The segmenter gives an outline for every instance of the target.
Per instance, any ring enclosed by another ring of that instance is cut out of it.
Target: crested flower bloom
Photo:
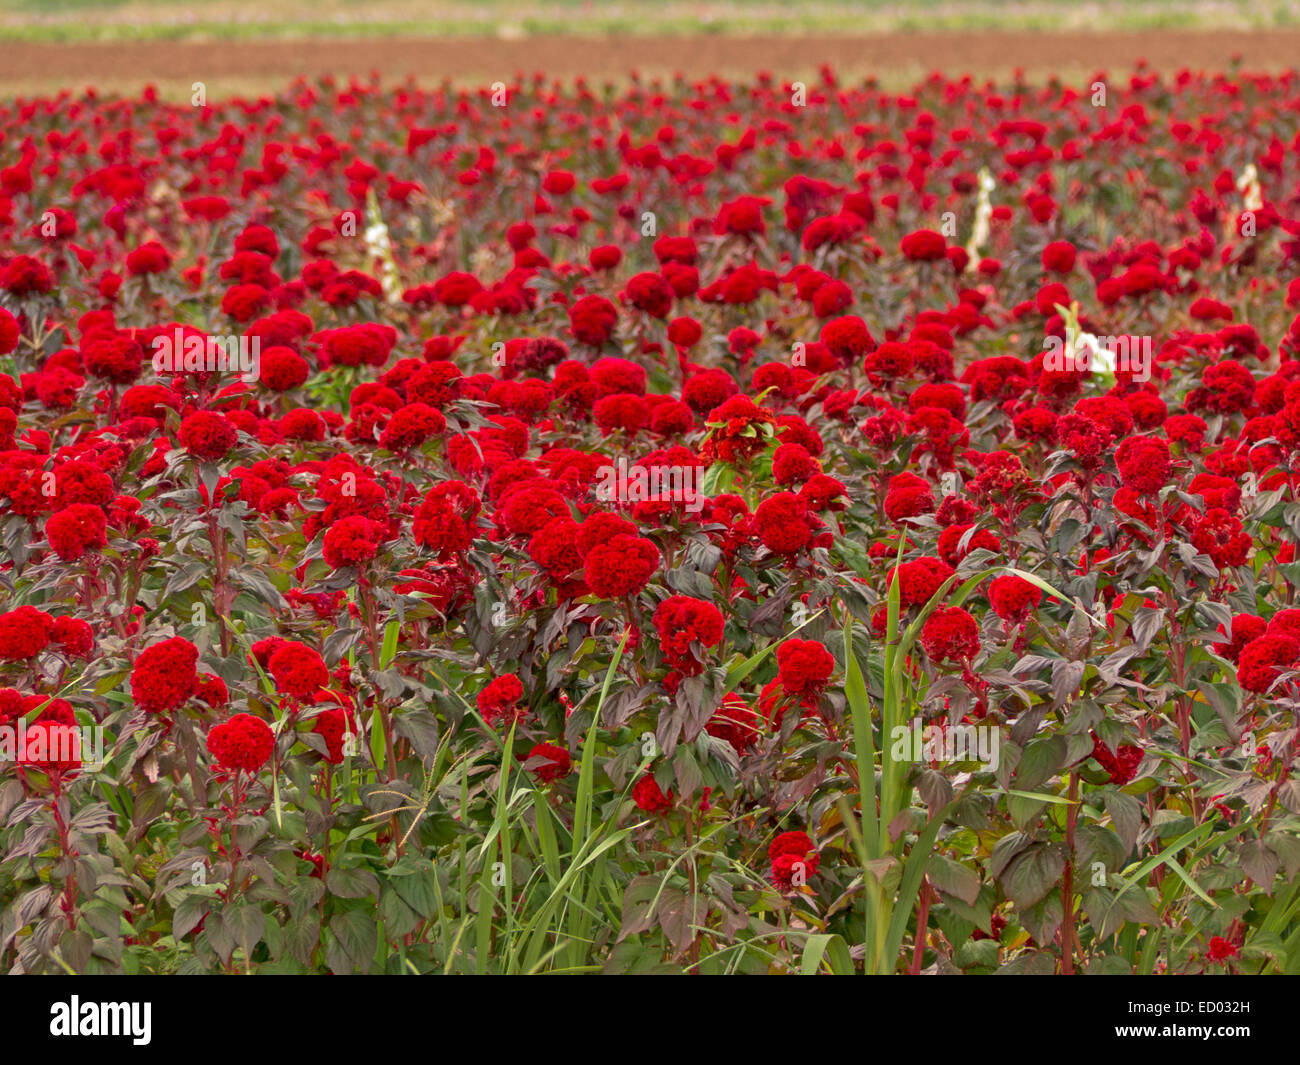
[[[229,720],[212,727],[208,734],[206,742],[207,749],[219,766],[230,771],[243,771],[250,774],[256,774],[269,759],[274,747],[274,735],[271,729],[262,719],[246,713],[233,715]]]
[[[807,834],[796,829],[778,834],[769,845],[768,853],[771,864],[771,880],[780,891],[788,891],[806,884],[808,879],[817,872],[820,862],[820,855]]]
[[[139,654],[132,667],[130,679],[132,696],[138,708],[152,714],[164,713],[180,708],[196,691],[199,684],[197,669],[198,651],[194,644],[182,637],[177,636],[151,645]]]
[[[527,706],[519,706],[524,697],[524,689],[519,677],[511,672],[493,679],[477,696],[477,706],[485,721],[491,726],[508,718],[517,720],[527,713]]]

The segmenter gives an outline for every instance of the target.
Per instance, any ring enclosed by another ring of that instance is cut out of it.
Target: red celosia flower
[[[1073,270],[1077,253],[1075,247],[1067,241],[1056,241],[1048,244],[1044,249],[1041,258],[1044,270],[1062,274],[1067,274]]]
[[[333,569],[361,566],[375,557],[385,537],[384,527],[364,516],[352,515],[343,518],[329,527],[324,534],[322,549],[325,561]]]
[[[136,658],[132,668],[131,681],[132,696],[137,707],[149,713],[164,713],[180,707],[195,693],[199,683],[196,667],[199,652],[191,642],[178,636],[151,645]]]
[[[473,536],[473,523],[481,505],[477,494],[461,481],[447,481],[434,487],[416,511],[412,532],[417,543],[435,552],[439,559],[449,559],[469,549]]]
[[[89,657],[94,643],[94,635],[92,625],[83,619],[67,616],[62,616],[55,619],[51,628],[51,639],[68,657],[85,659]],[[4,641],[0,638],[0,648]]]
[[[554,743],[543,742],[534,746],[527,753],[516,756],[522,761],[539,763],[531,770],[536,778],[545,783],[553,782],[568,775],[572,768],[572,759],[568,750]]]
[[[325,756],[326,760],[332,764],[341,764],[345,755],[344,745],[346,737],[353,732],[354,722],[351,710],[341,706],[330,706],[320,712],[314,720],[313,732],[321,736],[327,748]]]
[[[660,552],[651,540],[623,534],[595,546],[586,555],[584,573],[586,583],[593,594],[601,598],[618,599],[634,595],[642,590],[659,567],[661,560]]]
[[[808,701],[815,701],[824,690],[835,668],[834,658],[823,645],[813,640],[790,639],[778,646],[776,654],[779,669],[778,678],[783,692],[788,696]]]
[[[703,664],[692,651],[692,643],[707,649],[721,642],[724,626],[723,614],[711,602],[682,595],[675,595],[660,603],[653,617],[665,659],[672,668],[685,675],[695,675],[703,671]]]
[[[728,399],[708,413],[705,420],[711,431],[703,446],[701,457],[707,462],[719,461],[741,463],[766,448],[769,431],[766,427],[775,425],[777,419],[770,412],[758,406],[746,395],[737,395]]]
[[[203,673],[198,676],[195,697],[210,707],[215,708],[225,707],[229,701],[229,690],[224,680],[215,674],[209,673]]]
[[[787,891],[806,882],[808,878],[816,873],[820,862],[820,856],[807,834],[801,831],[793,830],[778,834],[769,846],[769,859],[771,863],[771,879],[778,890]]]
[[[1209,959],[1216,962],[1223,962],[1230,958],[1237,957],[1239,953],[1238,949],[1234,944],[1220,936],[1212,936],[1206,954]]]
[[[64,561],[76,561],[89,552],[99,550],[107,545],[107,517],[101,507],[86,503],[77,503],[59,510],[48,519],[45,526],[45,534],[52,550]]]
[[[720,706],[705,725],[705,732],[728,742],[737,752],[742,754],[755,745],[759,735],[759,715],[738,695],[729,692],[723,698]]]
[[[632,790],[632,798],[637,807],[647,813],[663,813],[671,809],[674,803],[674,792],[671,788],[665,796],[652,774],[646,773],[636,781]]]
[[[1042,591],[1035,585],[1015,575],[1005,575],[994,578],[990,583],[988,595],[990,603],[998,617],[1017,624],[1023,622],[1041,601]]]
[[[54,699],[23,731],[21,745],[16,752],[15,761],[21,766],[38,770],[48,776],[52,782],[58,782],[75,777],[83,764],[81,739],[82,735],[70,705],[64,700]],[[37,695],[29,698],[24,708],[25,713],[45,701],[45,697]]]
[[[974,618],[962,608],[940,606],[932,613],[923,626],[920,637],[922,646],[929,657],[937,661],[969,662],[980,650],[979,628]]]
[[[1171,469],[1170,447],[1162,440],[1155,437],[1128,437],[1117,449],[1115,459],[1124,485],[1142,494],[1155,494],[1168,481]]]
[[[237,443],[237,432],[224,415],[209,411],[197,411],[183,418],[178,434],[180,445],[202,461],[215,461],[224,457]]]
[[[1197,550],[1209,556],[1220,569],[1228,567],[1246,565],[1254,544],[1252,537],[1244,531],[1240,520],[1223,508],[1213,508],[1196,520],[1192,528],[1191,540]]]
[[[266,668],[283,694],[302,699],[308,698],[329,684],[329,672],[324,660],[316,650],[302,643],[294,641],[283,641],[270,654]]]
[[[772,463],[773,479],[778,484],[801,484],[822,471],[820,465],[800,443],[783,443],[774,452]]]
[[[595,295],[586,295],[575,301],[569,309],[570,331],[579,342],[595,347],[600,347],[611,339],[618,321],[618,311],[610,301]]]
[[[862,359],[876,348],[876,342],[864,321],[860,317],[850,315],[829,320],[819,330],[819,339],[842,364],[848,366]]]
[[[259,359],[259,380],[267,388],[276,392],[286,392],[298,387],[306,381],[310,373],[310,367],[306,360],[290,347],[277,345],[261,351]]]
[[[379,438],[380,446],[391,451],[404,451],[421,445],[426,441],[443,433],[447,426],[446,418],[439,410],[424,403],[416,402],[402,407],[392,415]]]
[[[897,522],[904,518],[933,512],[935,508],[935,500],[929,481],[912,473],[904,471],[891,478],[887,490],[884,502],[884,513],[890,521]]]
[[[955,570],[937,558],[923,557],[904,562],[890,572],[889,584],[897,577],[900,583],[900,607],[905,608],[927,603]]]
[[[235,771],[242,770],[250,774],[257,773],[269,759],[274,747],[274,734],[265,721],[250,714],[240,713],[213,727],[209,732],[206,743],[207,749],[219,765],[225,769]]]
[[[622,295],[625,300],[633,306],[655,318],[665,318],[671,309],[675,294],[672,288],[659,274],[641,273],[630,278]]]
[[[1258,616],[1247,614],[1235,614],[1232,619],[1229,630],[1230,640],[1226,643],[1217,643],[1213,645],[1215,653],[1234,662],[1238,661],[1241,652],[1248,643],[1265,634],[1267,627],[1266,622]],[[1222,625],[1218,631],[1223,632]]]
[[[1265,635],[1250,641],[1241,651],[1237,664],[1237,675],[1240,686],[1249,691],[1262,693],[1270,688],[1282,671],[1295,668],[1300,652],[1300,642],[1287,636]]]
[[[970,553],[978,549],[1000,552],[1003,547],[999,538],[987,529],[977,529],[972,533],[973,525],[968,523],[954,523],[943,530],[938,539],[937,550],[944,562],[955,567]],[[965,539],[965,547],[961,545]]]
[[[493,679],[477,696],[477,706],[485,721],[490,725],[505,718],[517,720],[527,713],[527,707],[517,706],[524,695],[524,688],[518,676],[512,673],[507,673]]]
[[[156,241],[150,241],[132,250],[126,257],[127,272],[133,276],[164,273],[171,266],[171,255],[163,245]]]
[[[50,615],[30,605],[25,605],[0,615],[0,660],[19,661],[35,657],[47,648],[51,640],[54,620]]]
[[[808,546],[814,533],[813,519],[809,514],[806,500],[790,492],[780,492],[762,501],[754,513],[754,528],[766,547],[775,554],[793,555]]]
[[[1094,733],[1094,747],[1092,755],[1109,775],[1111,783],[1122,786],[1132,781],[1143,758],[1142,748],[1132,745],[1122,744],[1113,752],[1106,747]]]
[[[944,259],[947,249],[947,242],[941,234],[932,230],[923,229],[907,234],[900,243],[900,249],[906,258],[916,261],[932,261]]]

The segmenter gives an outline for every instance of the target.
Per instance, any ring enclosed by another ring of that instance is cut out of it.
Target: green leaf
[[[377,896],[379,892],[379,882],[373,873],[363,869],[347,869],[335,866],[328,870],[325,880],[328,891],[336,897],[352,899]]]
[[[824,961],[831,975],[848,975],[854,973],[854,966],[847,945],[839,935],[827,934],[815,934],[807,937],[800,963],[800,975],[815,975],[821,970]]]
[[[1040,901],[1060,878],[1066,863],[1066,856],[1062,847],[1054,843],[1035,843],[1023,854],[1019,855],[1007,868],[1000,879],[1006,893],[1018,909],[1024,909]]]
[[[934,886],[946,894],[955,896],[969,905],[974,905],[980,893],[980,882],[977,872],[940,854],[936,854],[932,857],[928,870],[928,877]]]
[[[338,975],[349,975],[357,971],[364,973],[369,971],[378,941],[378,933],[374,911],[350,910],[335,915],[330,921],[329,928],[333,935],[326,953],[330,971]]]

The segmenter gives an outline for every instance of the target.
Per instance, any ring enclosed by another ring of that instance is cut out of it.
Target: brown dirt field
[[[102,91],[134,92],[151,82],[171,97],[189,96],[191,82],[204,81],[210,97],[273,89],[298,76],[381,73],[386,82],[413,76],[423,85],[449,78],[465,84],[507,80],[518,71],[567,78],[580,74],[594,80],[621,79],[634,69],[646,75],[742,75],[765,69],[782,79],[806,78],[827,62],[847,81],[875,73],[887,87],[903,87],[935,69],[987,77],[1005,76],[1020,68],[1037,80],[1052,73],[1076,81],[1100,70],[1126,75],[1144,58],[1156,69],[1226,70],[1236,57],[1248,71],[1276,71],[1300,66],[1300,30],[1116,33],[945,33],[850,37],[842,36],[540,37],[510,40],[479,38],[433,39],[398,38],[244,41],[147,41],[59,44],[0,41],[0,95],[27,94],[93,85]]]

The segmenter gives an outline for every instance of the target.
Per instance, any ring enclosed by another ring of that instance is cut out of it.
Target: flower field
[[[1300,973],[1300,557],[1300,83],[1295,75],[1100,74],[1088,84],[981,82],[935,73],[903,95],[824,70],[817,82],[635,79],[617,86],[519,76],[476,89],[300,80],[273,97],[182,101],[69,94],[0,103],[0,965],[15,973]]]

